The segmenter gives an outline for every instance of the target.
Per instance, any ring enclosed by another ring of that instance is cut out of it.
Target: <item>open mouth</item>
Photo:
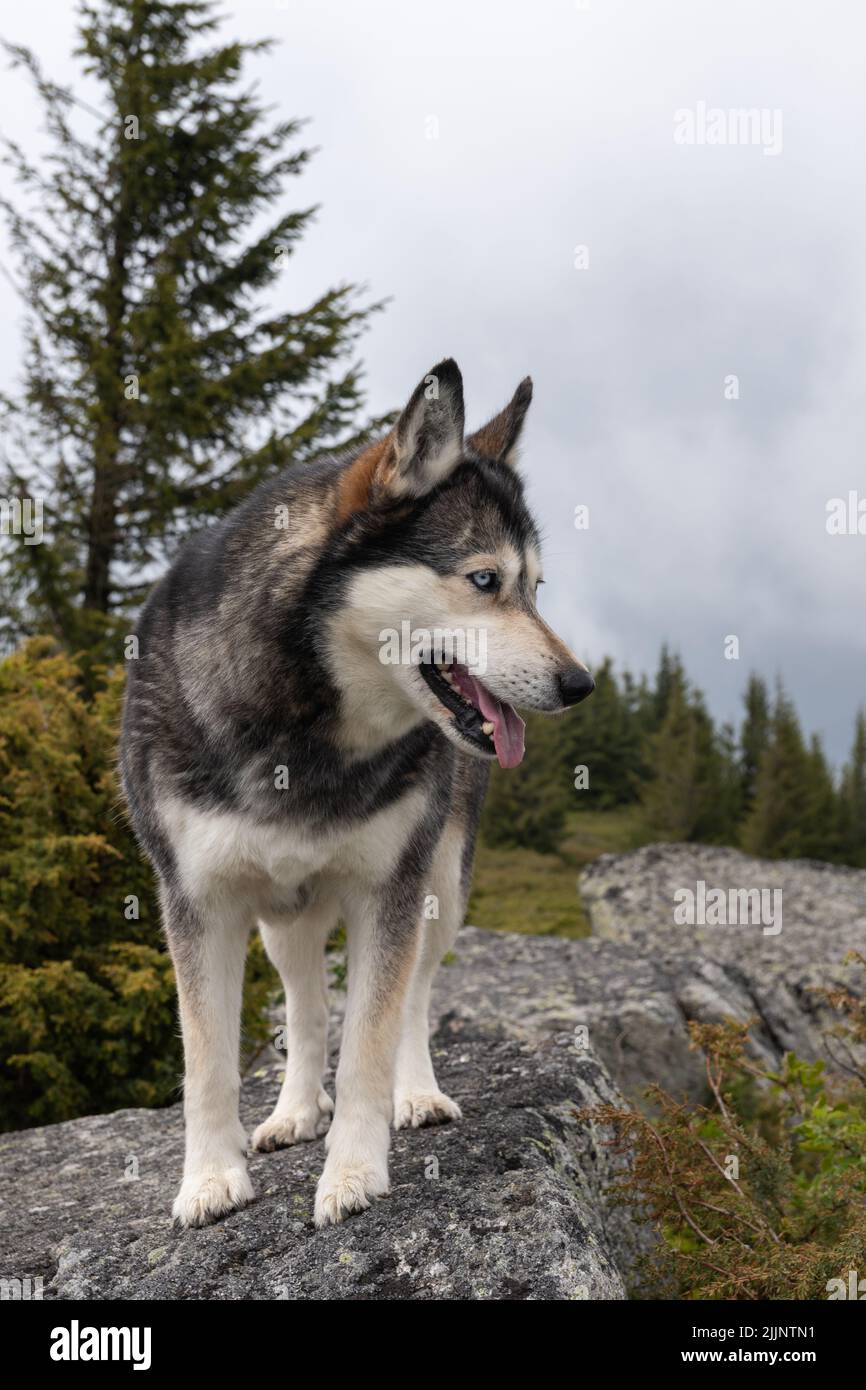
[[[524,755],[524,722],[510,704],[498,700],[466,667],[456,663],[422,664],[418,667],[428,686],[453,719],[456,729],[465,740],[481,751],[497,758],[502,768],[512,768],[520,763]]]

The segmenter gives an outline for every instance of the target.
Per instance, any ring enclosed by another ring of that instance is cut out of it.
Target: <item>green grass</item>
[[[641,826],[640,809],[636,804],[606,811],[584,810],[573,812],[570,816],[562,847],[563,851],[572,856],[579,870],[605,853],[625,853],[649,841]]]
[[[528,934],[547,934],[575,938],[590,935],[590,926],[577,889],[580,870],[604,853],[624,852],[642,843],[635,806],[608,811],[574,811],[558,854],[542,854],[523,848],[492,848],[479,843],[467,921],[476,926]]]

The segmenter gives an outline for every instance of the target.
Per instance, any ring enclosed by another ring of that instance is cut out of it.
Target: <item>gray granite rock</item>
[[[465,929],[458,941],[456,961],[439,972],[434,1003],[441,1010],[456,1010],[465,1018],[497,1018],[517,1037],[529,1038],[587,1027],[592,1047],[624,1093],[637,1101],[651,1082],[698,1099],[705,1091],[703,1063],[689,1050],[688,1021],[715,1022],[724,1017],[754,1020],[754,1050],[767,1064],[777,1065],[786,1049],[833,1064],[826,1036],[838,1021],[815,989],[843,982],[857,984],[842,962],[848,950],[866,951],[866,871],[808,862],[762,862],[728,849],[687,845],[647,847],[628,855],[602,857],[584,872],[579,886],[595,935],[579,940],[501,934]],[[781,889],[782,930],[766,935],[760,925],[699,927],[674,923],[674,893],[702,880],[708,887]]]
[[[179,1106],[160,1111],[130,1110],[3,1136],[0,1142],[3,1202],[0,1235],[0,1278],[43,1277],[45,1297],[61,1299],[622,1299],[626,1273],[643,1236],[623,1213],[606,1206],[616,1166],[600,1132],[575,1113],[582,1107],[619,1099],[600,1063],[568,1036],[529,1043],[484,1034],[456,1020],[439,1030],[436,1047],[442,1082],[463,1107],[464,1120],[454,1125],[396,1134],[392,1155],[392,1195],[340,1226],[317,1232],[312,1225],[313,1190],[323,1163],[323,1141],[252,1158],[251,1171],[258,1198],[249,1207],[202,1231],[172,1231],[168,1213],[182,1163],[182,1125]],[[278,1091],[279,1060],[269,1056],[244,1085],[241,1114],[250,1128],[267,1113]]]

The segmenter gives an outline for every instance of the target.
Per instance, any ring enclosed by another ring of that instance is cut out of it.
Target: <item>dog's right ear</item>
[[[423,496],[444,480],[460,461],[463,450],[464,414],[462,378],[456,363],[451,359],[445,359],[432,369],[419,383],[389,436],[363,452],[348,469],[343,482],[340,511],[342,519],[380,503]]]
[[[393,496],[423,496],[444,479],[458,464],[463,450],[464,410],[462,378],[454,359],[445,359],[430,371],[417,386],[396,425],[393,438],[393,477],[389,486]]]

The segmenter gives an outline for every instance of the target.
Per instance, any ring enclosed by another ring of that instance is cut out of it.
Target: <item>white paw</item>
[[[203,1226],[234,1210],[241,1208],[253,1199],[254,1191],[246,1169],[243,1165],[195,1172],[185,1177],[173,1205],[172,1214],[174,1223],[184,1228]]]
[[[338,1223],[350,1214],[364,1210],[369,1207],[373,1199],[386,1195],[390,1190],[387,1166],[381,1167],[374,1164],[338,1164],[329,1157],[317,1188],[314,1213],[315,1225],[319,1227]]]
[[[463,1117],[459,1105],[439,1090],[402,1092],[395,1097],[394,1112],[394,1128],[398,1129],[411,1127],[416,1128],[453,1121]]]
[[[255,1129],[251,1141],[251,1148],[255,1151],[269,1152],[304,1141],[314,1140],[326,1132],[330,1124],[334,1108],[333,1099],[322,1089],[312,1103],[285,1107],[278,1105],[270,1116]]]

